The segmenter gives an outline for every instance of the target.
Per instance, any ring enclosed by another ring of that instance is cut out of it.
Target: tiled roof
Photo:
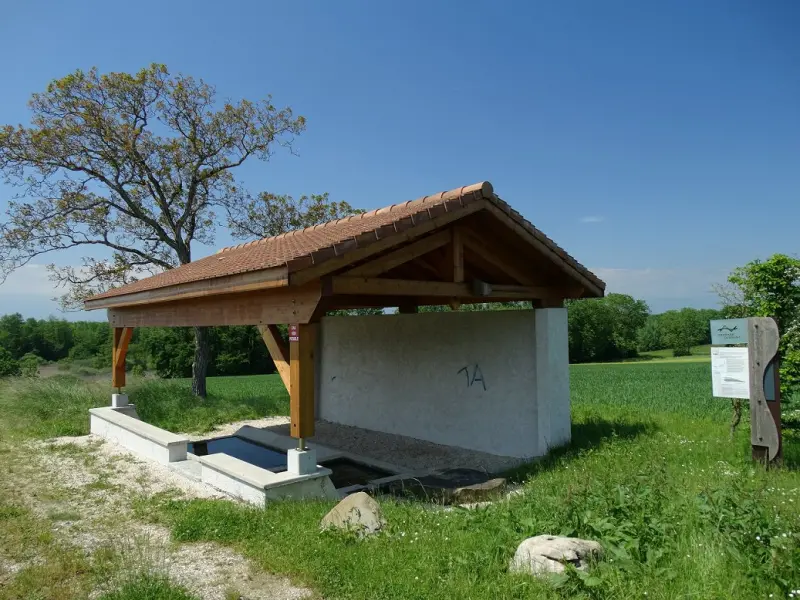
[[[571,257],[493,193],[492,185],[488,182],[482,182],[338,220],[291,232],[226,248],[213,255],[139,281],[93,296],[90,300],[96,300],[266,269],[286,265],[291,272],[313,265],[413,227],[438,215],[458,209],[480,200],[491,201],[530,233],[543,242],[599,288],[603,289],[605,284]]]

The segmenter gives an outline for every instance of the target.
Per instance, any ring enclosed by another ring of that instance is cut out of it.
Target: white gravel
[[[156,463],[139,459],[122,448],[91,435],[29,443],[25,449],[30,457],[24,470],[16,472],[20,476],[19,487],[34,512],[43,516],[57,512],[80,515],[75,521],[57,521],[53,531],[70,544],[91,553],[102,547],[111,547],[123,554],[124,562],[138,569],[151,569],[165,574],[203,600],[227,600],[235,592],[245,600],[292,600],[308,597],[312,591],[292,585],[288,579],[252,569],[248,560],[230,548],[212,543],[172,543],[168,528],[138,521],[133,513],[131,503],[136,497],[168,492],[183,498],[229,498],[219,492]],[[118,583],[112,580],[102,589],[95,590],[94,598]],[[62,490],[56,501],[52,500],[54,488]],[[4,571],[12,571],[13,565],[2,565]]]

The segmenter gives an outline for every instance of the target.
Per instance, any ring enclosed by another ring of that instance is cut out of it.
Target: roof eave
[[[287,266],[283,266],[191,282],[125,294],[120,294],[108,297],[94,298],[89,298],[84,301],[84,310],[92,310],[166,302],[207,296],[227,294],[284,287],[289,284]]]

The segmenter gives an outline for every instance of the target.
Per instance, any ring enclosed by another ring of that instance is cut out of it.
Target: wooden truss
[[[182,286],[171,296],[162,289],[92,301],[92,307],[107,307],[109,323],[114,327],[113,386],[121,389],[125,384],[125,353],[134,327],[171,326],[208,326],[252,324],[258,327],[277,370],[290,395],[291,435],[297,438],[308,438],[314,435],[315,405],[315,353],[317,349],[317,322],[326,312],[338,309],[373,307],[398,307],[400,314],[416,313],[419,306],[440,304],[457,310],[462,304],[507,301],[531,301],[534,307],[562,306],[564,299],[601,294],[581,274],[564,266],[564,261],[538,240],[521,239],[524,232],[503,212],[484,205],[463,211],[457,219],[449,214],[413,229],[314,265],[289,273],[286,267],[227,277],[228,284],[215,280],[194,282]],[[296,325],[297,336],[285,342],[277,325]],[[493,218],[487,219],[487,213],[476,214],[479,208],[487,208]]]

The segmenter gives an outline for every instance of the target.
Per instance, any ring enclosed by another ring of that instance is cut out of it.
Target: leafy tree
[[[614,314],[611,308],[601,299],[588,299],[567,302],[568,314],[569,353],[571,362],[589,362],[609,360],[615,358],[614,343]]]
[[[643,352],[658,350],[665,348],[663,337],[663,332],[661,322],[660,315],[650,315],[643,326],[637,332],[637,347],[638,351]]]
[[[73,344],[68,353],[70,358],[77,359],[84,359],[93,357],[104,352],[106,346],[110,348],[112,336],[112,332],[107,323],[99,322],[71,322],[73,338]],[[134,335],[138,334],[134,329]]]
[[[636,355],[638,329],[646,323],[649,309],[645,302],[623,294],[610,294],[606,297],[597,299],[574,300],[566,303],[568,309],[570,361],[583,362],[617,360]]]
[[[191,262],[193,242],[213,243],[216,209],[226,210],[235,223],[239,204],[246,201],[231,172],[250,158],[268,160],[277,146],[291,147],[293,136],[305,130],[305,118],[294,117],[290,108],[276,109],[268,96],[265,100],[216,103],[215,89],[207,83],[180,74],[172,76],[164,65],[153,65],[134,74],[77,71],[48,85],[44,92],[33,94],[29,104],[32,114],[31,126],[0,126],[0,172],[21,191],[9,205],[6,222],[0,225],[0,277],[43,254],[68,248],[105,249],[111,258],[98,259],[91,253],[83,259],[83,268],[51,268],[51,277],[68,288],[64,303],[72,306],[89,295],[131,281],[137,277]],[[204,397],[210,339],[206,327],[194,330],[193,392]]]
[[[662,330],[662,340],[665,346],[672,349],[675,356],[682,356],[691,354],[691,347],[704,343],[709,335],[709,324],[704,314],[699,310],[687,307],[679,310],[667,311],[659,316]]]
[[[0,377],[19,376],[21,369],[19,361],[13,357],[11,353],[4,347],[0,346]]]
[[[4,348],[16,359],[20,358],[29,348],[29,342],[26,336],[25,326],[25,322],[21,314],[15,313],[0,317],[0,347]]]
[[[781,357],[781,393],[787,400],[800,386],[800,259],[781,254],[776,254],[764,261],[756,260],[734,270],[728,278],[728,284],[716,287],[727,317],[769,316],[775,319],[781,333],[780,353]]]
[[[278,195],[262,192],[255,198],[246,198],[243,202],[228,205],[229,224],[232,236],[237,239],[246,239],[272,237],[290,231],[309,227],[355,214],[364,213],[362,209],[353,208],[350,204],[344,201],[330,201],[328,193],[317,195],[303,196],[296,200],[290,195]]]
[[[159,377],[166,378],[187,377],[191,375],[192,369],[192,331],[188,328],[145,328],[140,331],[139,343],[149,358],[149,363]]]
[[[619,358],[625,358],[635,356],[637,352],[637,331],[646,324],[650,309],[644,300],[636,300],[631,295],[611,293],[600,301],[605,303],[612,312],[611,316],[613,323],[612,327],[613,343]]]
[[[50,361],[55,361],[67,357],[70,349],[73,345],[73,330],[71,326],[66,320],[51,318],[50,319],[38,322],[34,321],[39,332],[37,337],[38,343],[34,345],[33,352],[44,359]]]

